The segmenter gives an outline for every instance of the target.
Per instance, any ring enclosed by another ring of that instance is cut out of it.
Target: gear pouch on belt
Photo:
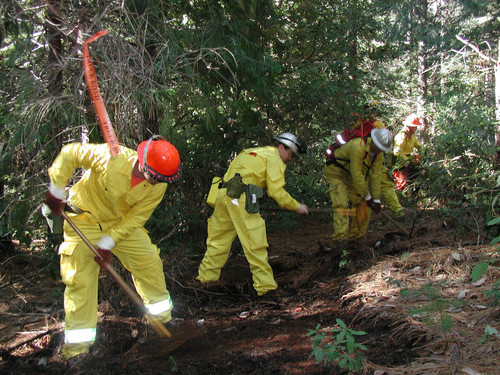
[[[259,201],[260,200],[258,199],[263,197],[263,189],[260,187],[255,185],[249,184],[246,189],[246,199],[245,208],[248,213],[258,213],[260,209]]]
[[[245,190],[245,185],[242,180],[242,178],[238,172],[235,176],[228,181],[226,186],[227,188],[226,195],[231,198],[235,198],[238,199]]]

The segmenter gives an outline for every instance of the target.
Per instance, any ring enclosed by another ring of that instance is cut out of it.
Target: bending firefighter
[[[418,128],[422,124],[419,118],[416,114],[410,114],[403,123],[403,127],[400,132],[396,135],[394,142],[394,155],[396,159],[396,169],[393,174],[397,189],[402,191],[407,185],[411,183],[414,177],[418,174],[418,170],[416,166],[421,158],[418,152],[422,145],[415,133]]]
[[[381,171],[381,195],[384,197],[387,207],[395,213],[395,215],[399,217],[403,215],[403,209],[395,190],[395,184],[392,175],[393,158],[392,149],[386,153],[387,157]],[[367,114],[366,120],[372,123],[374,128],[382,129],[386,127],[384,123],[377,118],[381,112],[379,103],[377,100],[373,100],[366,106],[365,106]]]
[[[63,352],[68,359],[88,351],[96,337],[98,290],[98,278],[101,267],[112,261],[112,255],[116,256],[127,270],[131,272],[136,289],[150,313],[164,323],[171,321],[172,302],[164,278],[162,261],[159,256],[159,249],[152,243],[144,225],[162,199],[169,183],[178,180],[182,171],[178,150],[161,136],[155,136],[139,144],[137,151],[121,146],[118,156],[112,157],[107,144],[86,144],[74,143],[64,146],[48,171],[51,183],[45,201],[54,215],[60,215],[63,209],[84,235],[97,247],[102,259],[94,255],[68,223],[64,223],[64,241],[59,248],[61,277],[66,286],[64,294],[65,324],[65,341]],[[69,196],[65,204],[65,187],[77,168],[85,168],[85,174],[69,191]]]
[[[348,208],[350,203],[356,207],[366,202],[367,207],[366,218],[360,226],[355,218],[350,224],[349,217],[341,214],[335,209],[333,216],[333,224],[334,230],[333,239],[339,241],[364,237],[367,230],[372,209],[376,212],[380,211],[381,206],[380,199],[380,182],[383,160],[383,153],[392,150],[392,134],[386,129],[380,129],[374,128],[366,139],[362,138],[353,138],[339,148],[334,151],[333,162],[325,167],[325,176],[328,184],[333,209]]]
[[[286,164],[291,161],[293,156],[306,153],[306,148],[294,134],[287,132],[275,137],[276,142],[274,146],[252,148],[243,150],[231,163],[225,175],[218,191],[213,214],[208,220],[208,228],[207,249],[204,257],[199,267],[197,279],[203,283],[217,281],[228,258],[232,242],[238,236],[249,264],[253,279],[253,286],[259,296],[278,288],[274,279],[273,272],[268,262],[267,242],[265,222],[259,212],[258,199],[263,196],[263,189],[267,189],[267,195],[274,199],[280,207],[302,214],[308,214],[308,209],[306,205],[297,201],[284,189]]]

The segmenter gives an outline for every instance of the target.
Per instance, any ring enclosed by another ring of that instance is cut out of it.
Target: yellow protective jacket
[[[409,137],[405,130],[401,130],[396,136],[394,140],[394,155],[398,158],[405,160],[409,159],[414,148],[417,147],[417,148],[422,146],[421,142],[418,139],[415,133],[414,133]]]
[[[296,200],[284,189],[286,165],[281,159],[278,148],[272,146],[261,147],[246,149],[240,152],[236,158],[231,163],[224,177],[224,181],[229,181],[236,173],[240,174],[245,184],[252,184],[260,187],[264,189],[267,188],[267,195],[275,200],[280,207],[293,211],[299,208],[300,203]]]
[[[357,194],[363,198],[369,194],[375,199],[380,199],[380,186],[381,172],[383,161],[383,153],[381,152],[372,160],[373,157],[370,151],[372,141],[370,137],[366,142],[361,138],[354,138],[341,147],[335,150],[335,157],[338,164],[333,163],[326,167],[325,174],[345,179],[351,182]]]
[[[73,205],[86,212],[85,214],[91,223],[99,223],[104,235],[109,235],[117,244],[128,236],[136,229],[144,225],[162,199],[167,189],[167,183],[161,183],[153,185],[144,180],[131,189],[131,181],[132,171],[137,159],[137,151],[121,146],[119,155],[112,157],[107,144],[87,144],[73,143],[64,146],[48,171],[51,182],[58,187],[65,187],[70,179],[75,169],[80,168],[86,169],[85,175],[70,189],[69,199]]]

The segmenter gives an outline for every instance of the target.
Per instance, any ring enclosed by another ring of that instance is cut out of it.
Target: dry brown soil
[[[202,255],[194,255],[181,245],[164,257],[167,283],[175,304],[174,316],[197,329],[174,351],[169,353],[171,345],[168,339],[161,339],[145,325],[136,308],[107,275],[101,274],[98,337],[92,352],[70,366],[61,355],[63,324],[62,295],[63,287],[56,272],[50,268],[47,256],[36,246],[29,251],[20,247],[3,246],[0,261],[0,310],[1,348],[0,373],[13,374],[311,374],[343,373],[338,367],[326,363],[318,364],[311,358],[312,338],[305,335],[320,322],[322,329],[334,328],[339,317],[352,329],[366,331],[356,339],[367,347],[362,371],[372,374],[494,374],[498,370],[500,339],[492,335],[482,344],[480,339],[488,325],[499,329],[500,311],[485,299],[484,291],[492,289],[499,276],[498,267],[491,267],[482,283],[473,284],[470,279],[471,268],[481,259],[492,259],[497,255],[476,232],[464,226],[454,218],[440,218],[432,211],[413,214],[398,221],[400,227],[381,215],[374,217],[365,242],[340,246],[330,239],[332,231],[330,217],[319,215],[299,218],[297,227],[291,231],[269,231],[269,259],[280,289],[276,296],[259,298],[254,295],[248,265],[238,245],[234,247],[219,283],[207,288],[192,282]],[[453,324],[449,330],[439,329],[442,316],[450,317]],[[437,294],[421,293],[429,284]],[[414,292],[403,297],[402,289]],[[343,268],[338,266],[342,260],[347,262]]]

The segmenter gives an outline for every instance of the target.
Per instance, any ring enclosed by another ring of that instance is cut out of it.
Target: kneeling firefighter
[[[373,128],[370,137],[365,138],[354,138],[335,150],[331,162],[325,168],[325,176],[328,184],[333,209],[348,208],[350,204],[356,207],[363,204],[367,205],[366,219],[361,224],[354,220],[350,223],[349,217],[344,216],[335,211],[333,215],[333,223],[334,233],[332,238],[337,241],[353,240],[361,238],[366,234],[372,210],[379,212],[381,208],[380,196],[381,192],[381,175],[384,152],[389,152],[392,148],[393,139],[391,133],[386,129]]]
[[[232,242],[238,236],[253,276],[253,286],[259,296],[278,288],[274,279],[273,272],[268,262],[267,241],[265,223],[259,212],[259,198],[263,196],[263,189],[267,189],[267,195],[275,200],[280,207],[302,214],[309,214],[308,209],[306,205],[297,201],[284,189],[285,179],[286,163],[292,160],[293,155],[306,154],[306,147],[297,136],[289,132],[285,132],[275,137],[275,145],[246,149],[240,152],[238,156],[232,161],[219,186],[214,205],[214,212],[208,220],[208,228],[207,249],[204,257],[199,267],[197,279],[203,283],[217,281],[228,258]]]

